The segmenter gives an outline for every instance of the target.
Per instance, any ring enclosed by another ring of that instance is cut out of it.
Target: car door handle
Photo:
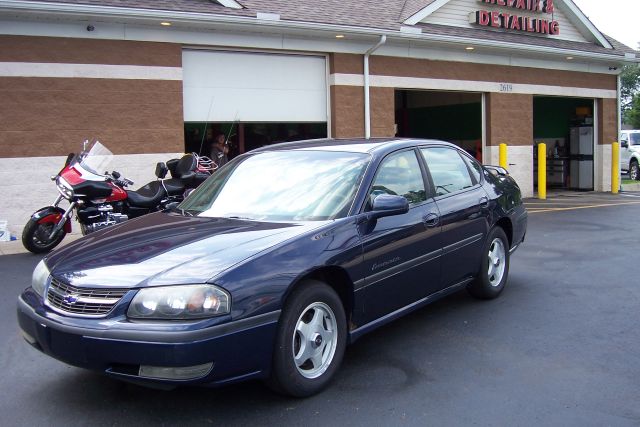
[[[483,196],[483,197],[480,198],[479,203],[482,208],[487,208],[489,205],[489,200],[488,198]]]
[[[438,214],[432,213],[430,213],[423,217],[423,221],[425,225],[426,226],[431,228],[437,226],[439,223],[440,218]]]

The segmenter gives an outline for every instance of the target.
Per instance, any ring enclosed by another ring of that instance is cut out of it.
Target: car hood
[[[171,213],[154,213],[95,233],[71,243],[52,253],[45,261],[52,275],[74,286],[122,288],[201,283],[209,281],[227,269],[258,253],[294,237],[322,226],[325,222],[281,223],[251,221],[227,218],[190,217]]]

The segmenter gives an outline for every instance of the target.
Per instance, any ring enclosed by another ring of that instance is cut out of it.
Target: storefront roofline
[[[307,35],[311,32],[319,34],[341,34],[378,39],[384,34],[389,41],[431,44],[436,43],[447,45],[471,45],[488,48],[497,52],[510,53],[524,51],[546,56],[571,56],[577,59],[586,59],[620,65],[627,63],[640,63],[640,58],[624,52],[610,54],[580,50],[498,41],[448,35],[401,31],[399,26],[397,30],[300,21],[280,20],[263,20],[253,17],[221,15],[192,12],[168,11],[137,8],[43,2],[16,0],[0,0],[0,11],[16,13],[24,17],[35,16],[42,18],[54,14],[59,17],[100,19],[112,22],[147,24],[152,20],[155,25],[158,21],[171,21],[175,26],[184,25],[217,25],[224,24],[229,28],[235,28],[239,31],[246,31],[248,26],[254,32],[258,24],[262,30],[294,34],[302,32]],[[359,51],[351,53],[365,54]]]

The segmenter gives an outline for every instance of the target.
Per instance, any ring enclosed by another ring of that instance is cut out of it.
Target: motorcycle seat
[[[176,195],[182,193],[184,190],[184,184],[178,179],[168,179],[163,181],[153,181],[147,184],[135,191],[127,191],[128,197],[131,205],[146,208],[152,208],[157,206],[163,198],[167,196],[167,190],[169,195]]]

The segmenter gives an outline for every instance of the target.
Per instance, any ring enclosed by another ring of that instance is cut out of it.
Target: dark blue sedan
[[[528,219],[517,184],[503,169],[483,166],[454,145],[438,141],[388,139],[384,140],[321,140],[274,145],[242,155],[220,169],[181,204],[169,211],[154,213],[90,235],[53,252],[35,268],[32,284],[18,299],[18,319],[25,339],[37,349],[68,364],[99,371],[120,379],[151,386],[168,387],[184,384],[219,384],[260,377],[277,391],[296,396],[312,395],[327,385],[340,365],[347,344],[379,326],[462,288],[479,298],[497,298],[507,282],[510,255],[524,239]]]

